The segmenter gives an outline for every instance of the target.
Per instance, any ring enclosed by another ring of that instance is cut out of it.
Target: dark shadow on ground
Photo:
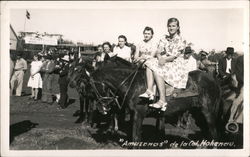
[[[40,124],[36,123],[34,123],[29,120],[25,120],[20,122],[19,122],[11,125],[10,128],[10,145],[13,142],[15,137],[26,132],[27,132],[33,128],[37,127],[35,126]]]

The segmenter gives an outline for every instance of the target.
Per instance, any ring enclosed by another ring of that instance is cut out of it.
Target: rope
[[[98,99],[98,102],[100,102],[104,100],[110,99],[113,100],[108,103],[109,104],[114,101],[117,105],[120,110],[122,108],[129,91],[130,90],[136,76],[140,67],[144,64],[146,60],[145,61],[141,63],[138,67],[123,80],[117,88],[114,94],[111,89],[110,91],[109,89],[109,93],[113,96],[111,97],[103,97],[99,92],[95,85],[95,83],[103,84],[103,82],[94,81],[92,77],[90,80],[90,83],[93,88],[96,95]],[[133,76],[131,81],[129,85],[127,90],[126,90],[121,106],[118,100],[118,96],[116,96],[117,93],[119,88],[123,86],[128,80],[131,76]]]

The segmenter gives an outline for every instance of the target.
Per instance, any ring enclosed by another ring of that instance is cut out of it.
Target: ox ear
[[[86,74],[90,77],[90,73],[85,69]]]

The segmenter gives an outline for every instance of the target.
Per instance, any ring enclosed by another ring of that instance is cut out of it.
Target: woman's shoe
[[[148,98],[149,98],[149,94],[146,92],[140,95],[139,96],[139,97]]]
[[[149,106],[157,109],[161,109],[161,111],[165,111],[167,109],[167,105],[169,105],[165,102],[162,102],[161,100],[157,102],[152,104],[149,104]]]
[[[150,100],[154,100],[154,93],[148,90],[146,92],[140,95],[139,96],[139,97],[148,98]]]

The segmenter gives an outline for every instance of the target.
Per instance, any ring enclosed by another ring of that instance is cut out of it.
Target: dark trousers
[[[42,96],[42,101],[45,102],[51,103],[53,102],[52,95],[52,86],[54,75],[52,74],[45,74],[43,77],[43,81]]]
[[[60,93],[60,97],[59,104],[62,108],[66,108],[67,107],[68,95],[67,93],[68,89],[68,81],[66,80],[60,80],[59,83]]]

